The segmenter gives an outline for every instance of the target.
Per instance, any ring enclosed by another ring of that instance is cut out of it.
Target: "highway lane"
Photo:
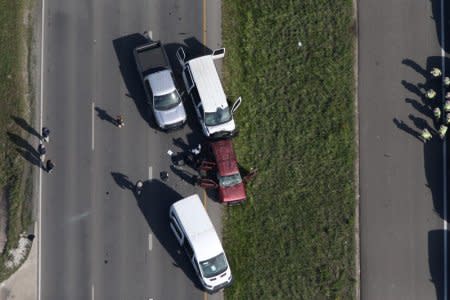
[[[441,66],[440,36],[436,31],[440,13],[440,1],[373,1],[363,0],[358,2],[359,32],[359,76],[360,168],[360,217],[361,249],[361,299],[444,299],[443,236],[444,219],[443,202],[443,143],[436,136],[430,143],[424,144],[416,136],[423,127],[434,128],[429,102],[424,101],[419,89],[430,87],[429,70],[434,66]],[[439,83],[434,83],[435,89],[439,89]]]
[[[181,151],[174,143],[174,139],[181,138],[193,146],[200,138],[191,132],[198,129],[191,113],[189,126],[178,132],[167,134],[156,129],[147,107],[142,104],[143,95],[130,50],[144,41],[138,33],[149,30],[154,38],[170,44],[169,52],[185,41],[197,51],[203,51],[201,44],[207,37],[215,44],[220,44],[220,18],[205,19],[208,11],[217,12],[220,8],[220,1],[211,1],[207,8],[202,1],[127,1],[120,0],[79,1],[46,1],[44,59],[44,100],[43,123],[51,129],[51,140],[48,146],[48,157],[56,162],[54,174],[44,174],[42,186],[41,281],[41,299],[202,299],[206,296],[198,289],[192,267],[176,245],[167,225],[167,210],[170,203],[195,192],[203,194],[171,171],[168,150]],[[138,179],[147,180],[142,198],[138,200],[129,188]],[[119,130],[108,120],[120,113],[125,117],[125,127]],[[214,207],[215,222],[220,226],[220,214],[217,205],[208,202],[208,207]],[[158,178],[161,171],[170,171],[169,180],[165,183]],[[208,298],[222,298],[221,293]],[[204,30],[211,24],[211,32]]]

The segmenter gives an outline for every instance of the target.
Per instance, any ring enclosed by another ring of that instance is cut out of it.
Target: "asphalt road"
[[[443,230],[444,226],[443,143],[436,135],[431,142],[425,144],[417,137],[422,128],[435,128],[430,107],[438,105],[440,100],[426,101],[419,90],[433,86],[440,93],[440,82],[430,82],[429,70],[436,65],[441,68],[440,13],[441,1],[390,1],[386,0],[374,1],[362,0],[358,2],[359,26],[359,73],[360,175],[361,291],[361,299],[444,299],[444,254]]]
[[[172,170],[168,150],[176,153],[199,142],[200,136],[192,132],[200,132],[188,101],[189,125],[181,131],[167,134],[157,130],[149,110],[143,103],[144,96],[132,56],[132,49],[145,41],[140,33],[151,30],[152,39],[159,39],[168,44],[167,50],[171,56],[179,45],[184,44],[191,53],[200,54],[207,50],[204,46],[215,47],[220,45],[220,1],[210,1],[205,8],[205,1],[143,1],[105,0],[93,1],[46,0],[45,9],[43,124],[51,129],[50,143],[47,148],[47,156],[57,164],[52,174],[44,174],[42,183],[41,238],[41,278],[40,299],[203,299],[207,296],[200,290],[192,267],[169,231],[167,212],[171,203],[195,192],[204,197],[203,192],[189,184],[190,174]],[[142,197],[136,198],[131,188],[138,179],[147,180]],[[208,200],[207,207],[220,229],[220,207]],[[120,129],[114,126],[111,121],[118,113],[125,117],[125,127]],[[169,171],[169,179],[166,183],[158,177],[161,171]],[[223,298],[220,292],[209,299]],[[179,137],[183,142],[174,142]]]

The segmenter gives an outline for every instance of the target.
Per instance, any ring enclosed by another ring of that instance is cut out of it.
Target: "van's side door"
[[[191,72],[189,66],[185,66],[183,69],[182,74],[183,81],[185,85],[186,90],[188,94],[191,94],[192,88],[194,87],[194,83]]]
[[[170,223],[169,225],[175,236],[180,245],[183,245],[184,241],[184,235],[173,213],[171,213],[170,218]]]

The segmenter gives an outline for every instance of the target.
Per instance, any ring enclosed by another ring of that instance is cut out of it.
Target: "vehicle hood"
[[[230,132],[230,133],[234,131],[236,127],[235,128],[235,123],[233,117],[229,122],[215,126],[206,126],[208,132],[208,136],[212,135],[219,132]]]
[[[162,127],[180,122],[185,121],[186,119],[186,114],[182,100],[177,106],[171,109],[167,110],[158,110],[154,109],[154,111],[155,117],[159,125]]]
[[[170,71],[168,70],[163,70],[158,72],[150,74],[147,77],[154,96],[158,96],[168,94],[174,91],[175,89],[175,85]]]
[[[221,201],[225,203],[229,202],[238,201],[244,201],[246,198],[245,187],[243,183],[243,182],[240,183],[230,187],[225,187],[219,186],[219,192]]]

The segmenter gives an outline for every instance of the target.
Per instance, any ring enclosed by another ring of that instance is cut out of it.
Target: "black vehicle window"
[[[191,92],[191,96],[196,107],[200,104],[201,100],[200,102],[200,97],[198,91],[196,87],[194,87]]]
[[[189,67],[187,67],[184,69],[184,73],[186,80],[187,89],[189,90],[194,84],[193,80],[192,79]]]
[[[191,247],[189,242],[186,239],[183,245],[184,248],[188,257],[191,258],[193,257],[193,252],[192,247]]]
[[[172,226],[176,232],[176,235],[179,236],[177,237],[181,239],[182,235],[183,236],[181,232],[180,231],[179,227],[175,219],[171,218],[170,222],[172,223]]]
[[[152,91],[150,87],[149,82],[148,80],[145,80],[145,84],[144,87],[147,93],[151,98],[152,96]]]
[[[201,116],[205,115],[204,114],[203,106],[200,104],[198,108]]]

